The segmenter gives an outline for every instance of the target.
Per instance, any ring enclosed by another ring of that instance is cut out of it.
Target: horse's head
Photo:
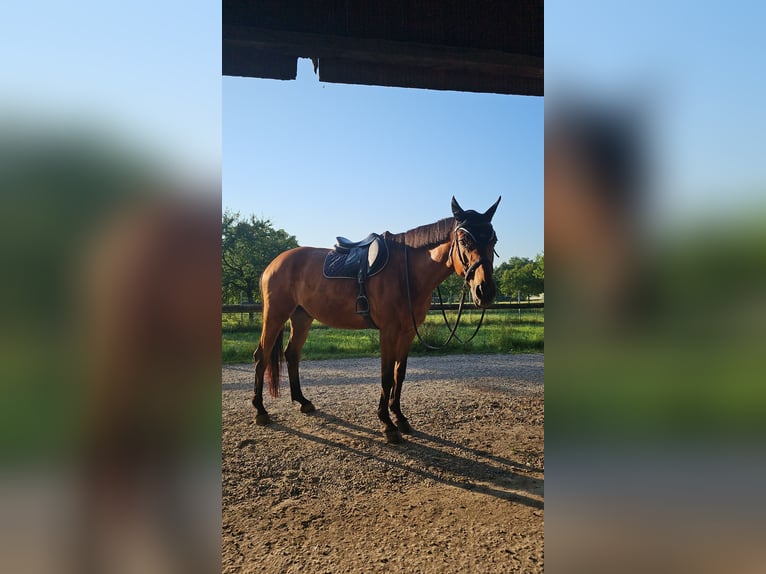
[[[463,210],[453,196],[452,201],[452,211],[455,218],[455,228],[451,254],[452,262],[456,272],[469,283],[474,303],[479,307],[485,308],[493,303],[496,293],[496,288],[493,278],[493,271],[494,249],[497,239],[491,220],[500,201],[500,197],[487,211],[481,214],[473,210]]]

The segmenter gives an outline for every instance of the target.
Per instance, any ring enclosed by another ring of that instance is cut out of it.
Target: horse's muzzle
[[[496,287],[493,281],[486,281],[472,287],[472,292],[473,300],[476,306],[480,308],[488,308],[494,301],[496,294]]]
[[[471,283],[471,291],[473,300],[476,306],[480,308],[487,308],[493,303],[496,295],[496,287],[493,280],[486,281],[486,275],[484,275],[485,279],[478,284],[474,282],[475,277],[475,273],[482,265],[487,264],[491,265],[491,262],[485,258],[481,258],[475,262],[466,269],[465,277]]]

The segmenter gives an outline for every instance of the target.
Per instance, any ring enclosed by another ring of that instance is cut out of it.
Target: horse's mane
[[[382,235],[388,242],[405,245],[411,248],[430,248],[443,243],[449,239],[454,226],[455,218],[446,218],[433,223],[420,226],[402,233],[392,234],[387,231]]]

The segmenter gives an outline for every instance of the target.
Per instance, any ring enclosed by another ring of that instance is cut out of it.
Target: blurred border
[[[12,2],[4,9],[7,24],[2,39],[4,77],[9,78],[0,100],[0,260],[4,272],[0,296],[0,392],[0,570],[7,572],[89,571],[154,572],[208,572],[220,569],[220,121],[220,4],[196,2],[110,6],[88,1],[63,6]]]
[[[730,79],[721,90],[726,61],[750,62],[764,41],[743,33],[747,9],[736,18],[727,7],[676,3],[669,7],[591,2],[576,6],[548,1],[546,8],[546,252],[548,259],[546,333],[547,569],[552,572],[757,572],[766,566],[762,544],[766,499],[763,495],[766,395],[763,345],[766,323],[766,200],[750,191],[766,186],[766,172],[758,164],[733,166],[729,153],[749,157],[753,143],[745,137],[754,125],[766,128],[766,115],[760,108],[734,109],[720,94],[763,93],[766,87],[745,76]],[[726,125],[699,111],[716,110],[732,122]],[[734,130],[743,140],[729,140]]]

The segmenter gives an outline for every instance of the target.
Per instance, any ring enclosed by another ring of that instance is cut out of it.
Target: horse
[[[269,425],[270,418],[263,404],[263,380],[268,376],[270,396],[278,397],[282,361],[286,360],[292,402],[299,402],[301,413],[310,413],[316,410],[311,401],[305,398],[301,390],[299,371],[301,352],[314,319],[331,327],[345,329],[365,329],[373,326],[379,329],[382,389],[377,415],[383,424],[382,431],[387,443],[402,443],[402,434],[411,434],[413,429],[401,410],[401,396],[409,352],[418,326],[425,320],[435,288],[454,272],[464,278],[476,307],[487,308],[494,301],[496,290],[492,275],[497,237],[491,222],[501,197],[484,213],[462,209],[453,196],[451,203],[453,216],[397,234],[383,233],[389,256],[386,267],[366,280],[367,317],[357,311],[357,281],[353,279],[328,279],[323,274],[324,261],[331,250],[311,247],[300,247],[280,253],[264,270],[260,283],[263,302],[263,324],[259,344],[254,354],[255,380],[252,404],[257,412],[256,425]],[[287,347],[283,349],[284,324],[290,320],[290,333]]]

